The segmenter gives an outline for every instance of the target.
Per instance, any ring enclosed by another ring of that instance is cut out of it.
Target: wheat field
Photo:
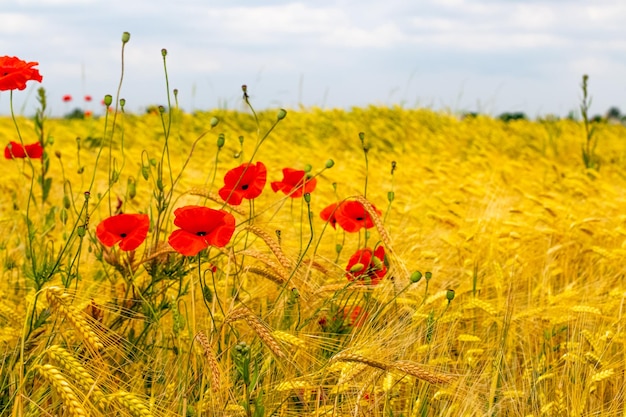
[[[504,122],[487,116],[464,117],[429,110],[374,107],[345,110],[301,109],[280,113],[220,110],[190,114],[175,110],[137,116],[120,112],[82,120],[48,119],[40,130],[29,118],[0,118],[0,133],[7,143],[16,138],[16,123],[25,142],[45,141],[44,159],[3,159],[0,241],[2,276],[0,283],[0,415],[255,416],[626,416],[624,401],[626,338],[623,316],[626,264],[626,130],[622,125],[596,124],[600,169],[586,169],[580,154],[586,137],[582,122],[552,119]],[[226,209],[236,220],[235,236],[227,246],[207,248],[197,256],[181,256],[167,244],[176,208],[188,204]],[[279,181],[283,167],[306,168],[318,185],[306,198],[290,198],[266,186],[255,202],[229,207],[217,194],[229,169],[254,159],[267,165],[267,182]],[[149,238],[135,251],[104,246],[95,235],[98,223],[119,211],[150,215]],[[374,226],[352,234],[333,227],[319,216],[330,203],[346,200],[362,202]],[[345,279],[360,267],[346,270],[351,254],[363,247],[385,246],[385,275],[378,283]]]

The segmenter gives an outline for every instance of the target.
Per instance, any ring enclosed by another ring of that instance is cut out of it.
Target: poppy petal
[[[208,245],[205,238],[201,237],[182,229],[179,229],[172,232],[167,240],[174,250],[185,256],[195,256],[202,250],[209,246]]]

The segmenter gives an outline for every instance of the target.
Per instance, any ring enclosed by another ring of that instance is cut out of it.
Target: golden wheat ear
[[[286,357],[280,345],[266,326],[252,311],[245,307],[241,307],[231,311],[227,317],[227,322],[234,322],[240,320],[244,320],[253,331],[258,335],[261,340],[277,357],[282,358]]]
[[[217,359],[211,346],[208,337],[204,334],[205,333],[201,331],[196,334],[196,339],[202,348],[206,361],[207,361],[211,371],[211,388],[214,394],[215,393],[219,392],[221,384],[221,373]]]
[[[45,289],[47,299],[52,309],[57,312],[70,323],[81,337],[86,345],[94,351],[97,352],[101,351],[104,347],[102,342],[89,323],[84,316],[68,305],[67,301],[68,295],[61,287],[53,286]]]

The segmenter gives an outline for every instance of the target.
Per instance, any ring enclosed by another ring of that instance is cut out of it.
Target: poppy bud
[[[167,51],[164,47],[162,50],[161,48],[161,53],[163,57],[166,57],[167,55]]]
[[[429,272],[425,272],[425,278],[428,282],[432,277],[432,272],[428,271]]]
[[[221,134],[220,134],[217,140],[217,145],[218,149],[220,149],[224,146],[225,142],[225,138],[223,133]]]
[[[63,200],[63,205],[64,209],[69,209],[71,206],[71,201],[69,197],[70,196],[64,195]]]
[[[212,117],[210,121],[210,125],[212,129],[213,128],[217,126],[219,122],[219,119],[216,117]]]
[[[143,180],[148,180],[149,176],[149,166],[143,165],[142,165],[141,169],[142,177],[145,179]]]
[[[378,270],[383,270],[383,264],[380,259],[375,256],[374,255],[371,259],[371,264],[373,264],[377,271]]]
[[[307,173],[311,172],[312,168],[313,167],[309,164],[307,164],[306,166],[305,164],[304,171]]]
[[[122,41],[124,44],[128,42],[129,42],[130,38],[130,33],[125,31],[122,35]]]
[[[417,283],[421,280],[422,276],[422,273],[419,271],[415,271],[411,274],[410,279],[412,283]]]
[[[393,191],[389,191],[387,195],[388,200],[390,203],[394,201],[395,197],[395,193]]]
[[[303,197],[306,203],[309,204],[311,201],[311,197],[310,193],[304,193]]]
[[[82,226],[78,226],[77,231],[77,235],[81,238],[82,238],[86,235],[86,231],[85,227],[81,225]]]
[[[61,152],[57,150],[56,152],[55,150],[55,156],[59,159],[61,159]]]
[[[396,161],[392,161],[391,166],[391,175],[393,175],[395,171],[396,167],[397,166]]]
[[[328,169],[332,168],[334,165],[335,164],[333,160],[331,159],[330,159],[326,161],[325,166]]]
[[[350,268],[349,272],[353,273],[358,272],[364,269],[365,267],[365,265],[361,263],[356,263]]]
[[[159,113],[163,114],[165,111],[165,107],[161,105],[159,105],[158,108]]]
[[[362,144],[363,143],[364,143],[365,136],[364,132],[359,132],[359,138]]]
[[[64,207],[60,212],[60,219],[64,225],[67,223],[68,217],[67,211]]]
[[[85,201],[88,201],[90,197],[90,193],[89,191],[85,191],[84,194]]]
[[[446,292],[446,299],[450,302],[454,299],[455,295],[455,291],[452,289],[448,289]]]
[[[176,98],[178,95],[178,89],[173,89],[173,94]]]
[[[112,96],[110,94],[106,94],[103,100],[103,101],[106,107],[107,105],[107,107],[111,106],[112,102]]]
[[[82,167],[80,167],[77,171],[78,174],[82,174],[83,173],[85,168],[84,167],[83,165]]]
[[[157,178],[157,183],[156,183],[158,190],[162,192],[164,189],[163,181],[159,178],[158,180]]]
[[[126,102],[127,101],[123,98],[121,98],[119,102],[119,103],[122,108],[125,106]]]
[[[341,244],[336,244],[336,245],[335,249],[337,253],[340,253],[342,251],[343,245]]]
[[[128,180],[127,184],[128,194],[129,199],[132,200],[136,195],[136,185],[135,181],[131,176]]]
[[[278,120],[282,120],[286,117],[287,113],[287,111],[281,108],[278,112],[277,117]]]

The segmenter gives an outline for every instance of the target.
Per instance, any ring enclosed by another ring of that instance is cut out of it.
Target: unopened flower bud
[[[365,265],[361,263],[356,263],[350,268],[349,272],[353,273],[358,272],[364,269]]]
[[[411,274],[410,279],[412,283],[417,283],[421,280],[422,276],[422,273],[419,271],[415,271]]]
[[[61,152],[57,150],[56,152],[55,150],[55,156],[59,159],[61,159]]]
[[[213,128],[217,126],[219,122],[219,119],[216,117],[212,117],[210,121],[210,125],[212,129]]]
[[[304,171],[307,173],[311,172],[312,168],[312,165],[308,164],[306,164],[304,168]]]
[[[325,166],[328,169],[332,168],[334,165],[335,164],[333,160],[331,159],[330,159],[326,161]]]
[[[69,197],[70,196],[64,195],[63,200],[63,205],[64,209],[69,209],[71,206],[71,201]]]
[[[167,51],[164,47],[162,50],[161,48],[161,53],[163,57],[166,57],[167,55]]]
[[[220,149],[224,146],[225,142],[225,137],[223,133],[219,135],[217,141],[217,145],[218,149]]]
[[[311,202],[311,197],[310,193],[304,193],[303,198],[304,196],[304,199],[307,204]]]
[[[425,272],[425,278],[428,282],[432,277],[432,272],[428,271],[429,272]]]
[[[343,247],[343,245],[341,244],[336,244],[335,251],[336,249],[336,253],[340,253],[342,251]]]
[[[395,193],[393,191],[389,191],[387,195],[388,200],[390,203],[394,201],[395,197]]]
[[[286,110],[281,108],[278,112],[277,117],[278,120],[282,120],[286,117],[287,113],[287,111]]]
[[[452,289],[448,289],[446,292],[446,299],[450,302],[454,299],[455,295],[455,291]]]

